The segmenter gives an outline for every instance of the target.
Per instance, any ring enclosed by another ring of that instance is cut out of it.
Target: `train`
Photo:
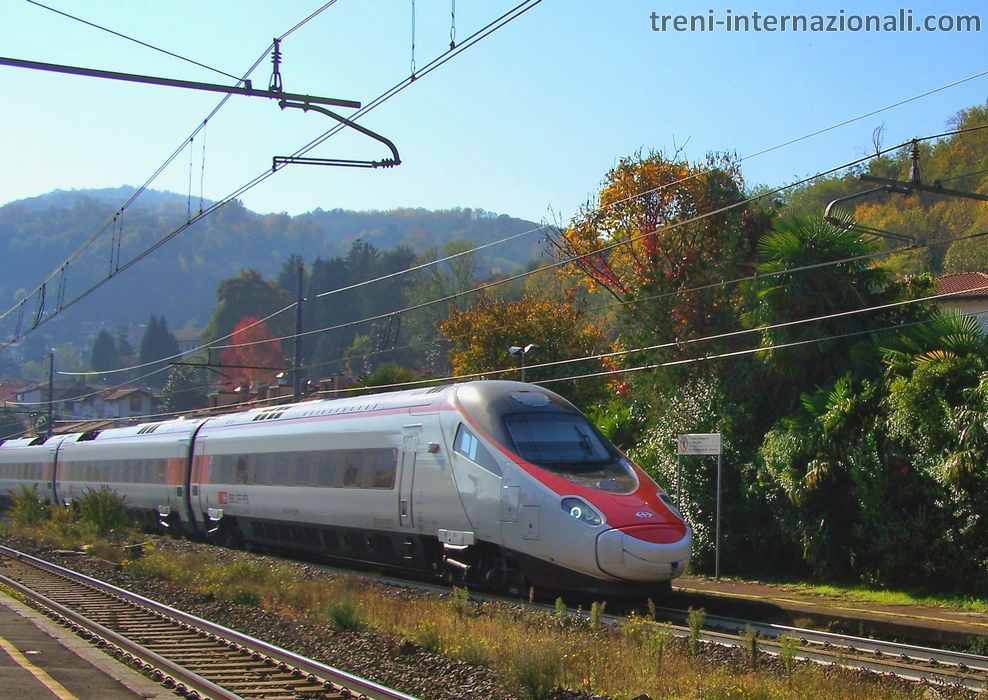
[[[227,544],[256,546],[441,578],[475,588],[524,594],[532,588],[593,592],[666,591],[690,563],[693,533],[667,493],[616,447],[571,403],[544,387],[512,381],[475,381],[456,384],[257,408],[208,417],[178,419],[72,434],[7,440],[0,445],[0,494],[17,493],[21,487],[35,488],[39,498],[65,505],[76,503],[89,491],[107,487],[125,498],[129,512],[143,525],[180,535],[209,538]]]

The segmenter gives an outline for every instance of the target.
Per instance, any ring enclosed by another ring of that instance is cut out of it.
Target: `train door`
[[[57,503],[55,485],[58,453],[58,449],[61,444],[61,439],[51,446],[49,451],[50,457],[49,463],[45,465],[43,476],[44,481],[43,496],[53,503]]]
[[[414,524],[413,515],[413,487],[416,459],[416,452],[418,437],[414,436],[405,436],[401,456],[401,471],[399,483],[399,514],[401,526],[407,528],[412,528]]]
[[[203,485],[209,482],[209,457],[205,456],[206,444],[204,439],[197,439],[194,444],[195,445],[190,473],[190,495],[189,502],[191,527],[198,532],[205,532],[209,529],[204,516],[210,504],[207,497],[203,492]]]

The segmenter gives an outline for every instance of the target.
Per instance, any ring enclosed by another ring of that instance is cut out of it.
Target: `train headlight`
[[[562,499],[561,507],[565,511],[573,518],[586,524],[594,526],[601,525],[603,521],[602,517],[582,499],[571,497]]]

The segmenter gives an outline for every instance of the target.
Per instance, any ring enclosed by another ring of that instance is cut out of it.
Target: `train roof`
[[[454,384],[384,393],[370,394],[344,398],[304,401],[300,403],[256,408],[241,412],[233,413],[208,419],[209,425],[215,427],[240,425],[256,422],[276,420],[287,420],[317,416],[367,412],[420,407],[424,410],[432,410],[444,401],[449,393],[458,385]]]

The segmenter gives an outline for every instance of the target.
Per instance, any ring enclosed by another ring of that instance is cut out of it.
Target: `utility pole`
[[[47,437],[50,438],[53,433],[53,364],[54,352],[52,352],[48,355],[49,361],[49,383],[48,390]]]
[[[293,387],[293,400],[298,403],[301,399],[301,370],[302,348],[303,303],[304,263],[301,263],[298,268],[297,294],[296,305],[296,321],[294,347],[295,351],[294,356]]]

